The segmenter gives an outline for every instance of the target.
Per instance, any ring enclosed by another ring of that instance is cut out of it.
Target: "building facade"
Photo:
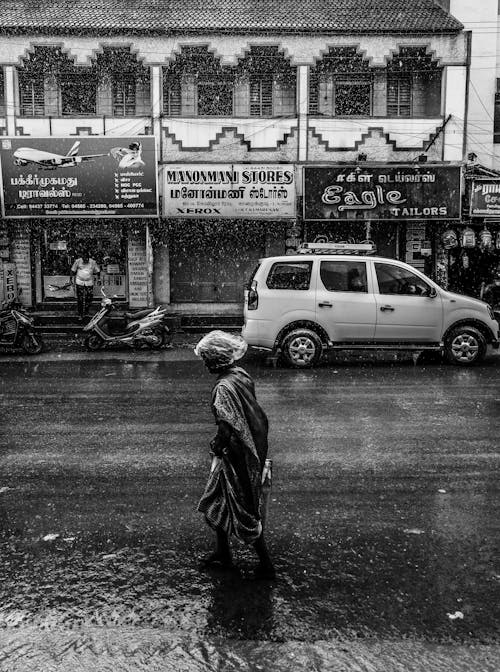
[[[241,315],[244,283],[260,256],[293,252],[301,241],[371,241],[379,254],[404,259],[446,283],[441,234],[461,219],[461,168],[466,148],[465,126],[470,40],[461,23],[434,1],[402,2],[334,0],[326,17],[323,2],[302,3],[292,0],[265,4],[252,0],[238,4],[220,0],[200,13],[198,2],[166,7],[156,4],[118,9],[115,3],[54,3],[33,13],[30,3],[8,1],[0,18],[3,108],[0,124],[4,193],[0,239],[4,265],[15,265],[22,303],[41,309],[72,307],[71,289],[65,286],[72,261],[83,247],[101,264],[100,285],[133,307],[161,302],[179,315]],[[117,167],[128,152],[143,152],[134,169]],[[153,161],[157,182],[145,173]],[[40,159],[42,151],[60,158]],[[75,175],[81,181],[68,187]]]

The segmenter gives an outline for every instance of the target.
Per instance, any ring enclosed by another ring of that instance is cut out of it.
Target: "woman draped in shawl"
[[[248,344],[240,337],[220,331],[213,331],[206,335],[195,348],[195,354],[201,357],[210,372],[218,375],[212,393],[212,407],[218,431],[211,443],[212,454],[220,459],[214,459],[211,472],[197,509],[204,514],[209,526],[217,533],[216,551],[204,559],[205,564],[216,564],[223,567],[232,567],[232,560],[229,539],[231,535],[254,547],[260,561],[255,571],[257,578],[274,578],[275,571],[264,540],[260,510],[262,473],[268,450],[268,421],[266,415],[256,400],[254,383],[248,373],[233,363],[245,354]]]

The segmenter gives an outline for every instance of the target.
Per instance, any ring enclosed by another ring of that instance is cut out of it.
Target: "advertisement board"
[[[280,164],[167,164],[162,167],[163,191],[163,214],[168,217],[183,218],[244,218],[253,219],[266,218],[279,219],[296,217],[296,195],[295,172],[293,166]]]
[[[358,215],[375,220],[459,220],[461,209],[461,169],[459,165],[443,165],[435,166],[426,164],[384,165],[375,166],[361,163],[357,164],[326,166],[304,166],[304,220],[313,221],[352,219]]]
[[[74,217],[104,216],[109,217],[158,217],[156,144],[153,136],[122,137],[83,136],[79,137],[52,137],[38,138],[30,137],[0,138],[0,160],[2,183],[2,215],[7,218]]]
[[[470,196],[470,215],[473,216],[500,218],[500,180],[474,180],[472,184],[472,188]]]

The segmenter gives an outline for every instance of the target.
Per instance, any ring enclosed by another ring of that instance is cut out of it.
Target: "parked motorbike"
[[[128,345],[132,347],[140,347],[147,346],[154,349],[162,348],[169,332],[166,322],[166,309],[160,306],[133,312],[120,311],[110,298],[101,290],[103,296],[100,309],[83,328],[85,336],[84,345],[90,351],[95,351],[107,346],[118,345]]]
[[[43,347],[43,343],[39,334],[35,333],[34,324],[34,318],[28,314],[22,306],[17,301],[12,301],[8,303],[4,302],[0,308],[0,347],[10,347],[15,349],[22,348],[27,354],[36,354],[40,353]]]
[[[483,283],[480,294],[480,298],[484,301],[489,304],[493,311],[496,319],[500,324],[500,267],[495,273],[492,282],[488,284]]]

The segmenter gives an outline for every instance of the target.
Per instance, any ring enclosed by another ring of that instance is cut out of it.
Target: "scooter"
[[[159,307],[132,312],[119,311],[101,288],[102,295],[101,308],[82,329],[85,335],[84,344],[88,351],[96,351],[104,347],[116,345],[127,345],[133,347],[149,346],[150,348],[157,349],[161,348],[165,342],[169,331],[166,321],[166,308]]]
[[[43,348],[43,343],[40,335],[35,333],[34,326],[34,318],[29,315],[19,303],[15,301],[2,304],[0,311],[0,347],[21,348],[28,354],[37,354],[41,352]]]

